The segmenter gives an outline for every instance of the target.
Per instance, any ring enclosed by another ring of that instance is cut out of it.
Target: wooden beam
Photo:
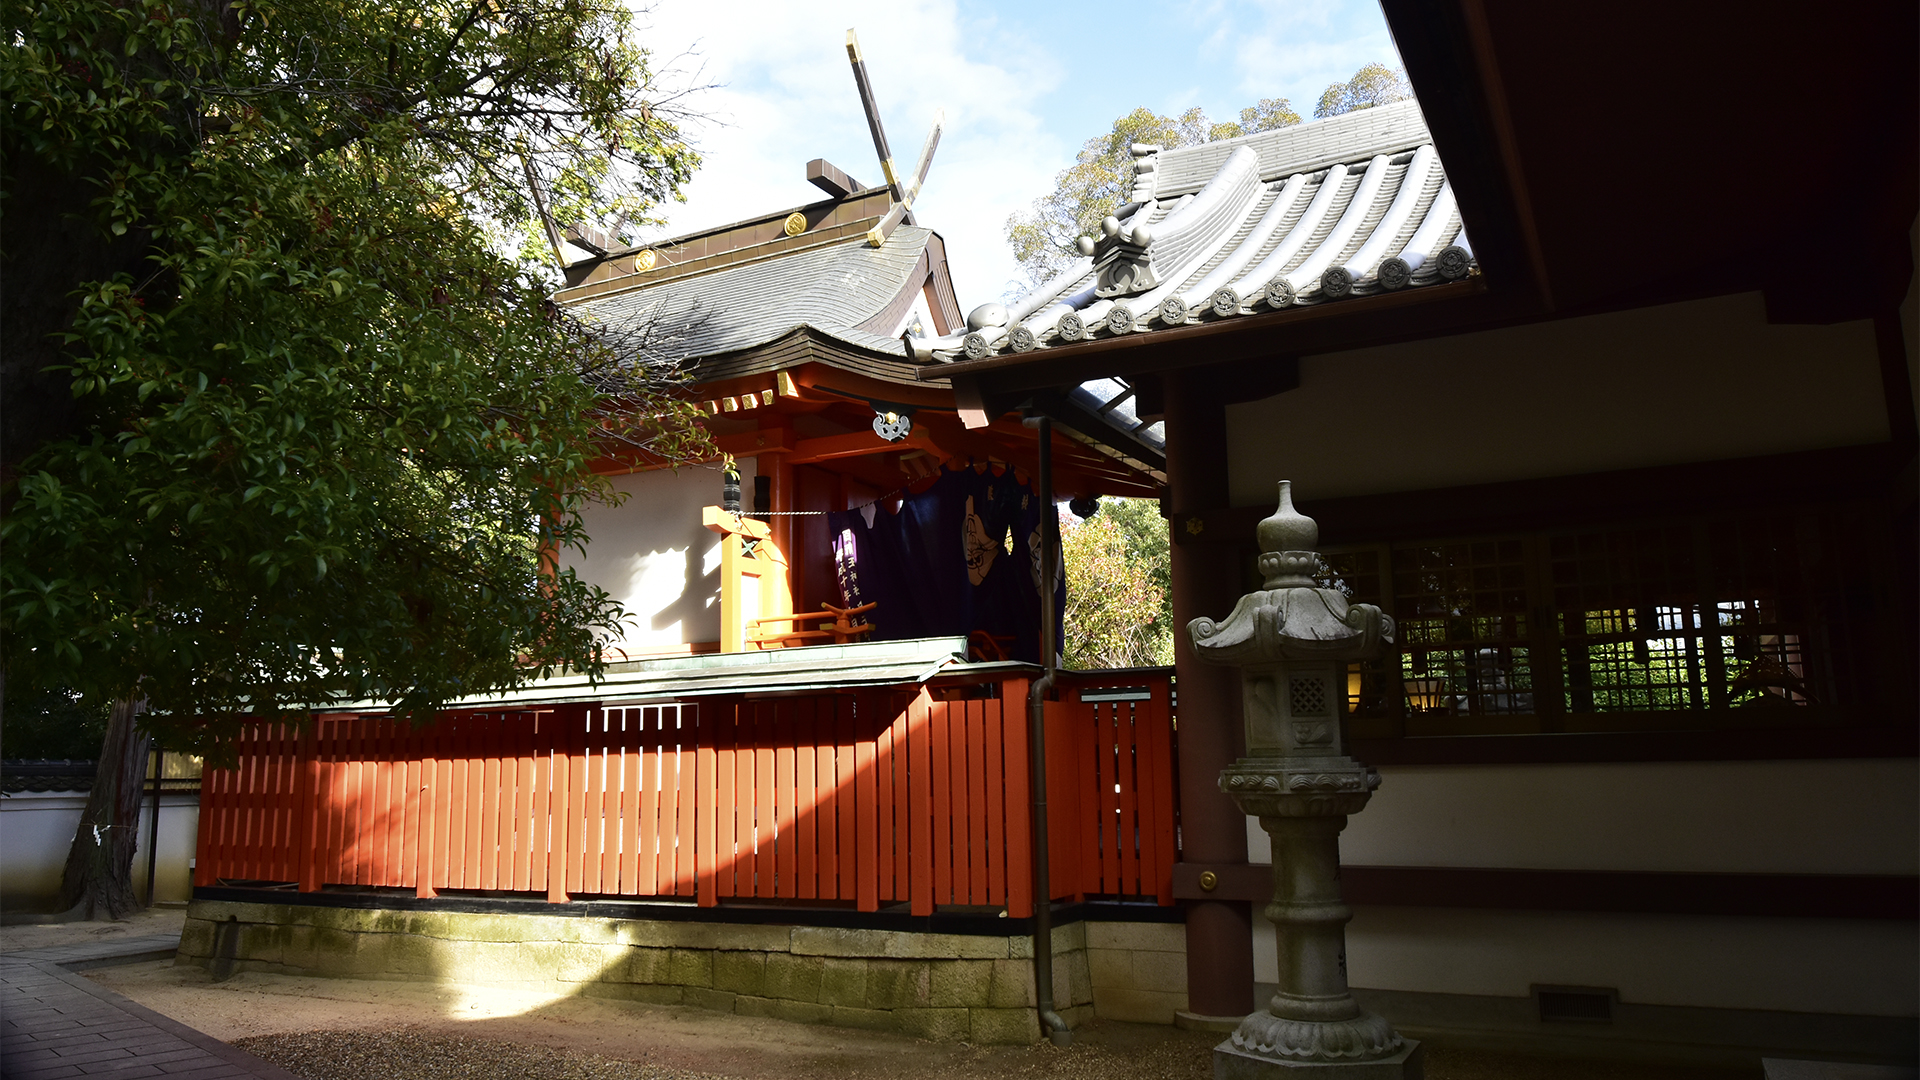
[[[910,209],[920,190],[929,171],[931,162],[940,140],[944,124],[944,109],[937,111],[935,119],[914,169],[912,183],[907,187],[903,204]]]
[[[993,417],[989,415],[986,400],[977,379],[958,377],[952,383],[958,415],[964,427],[970,430],[988,427]]]
[[[823,158],[815,158],[806,164],[806,180],[836,199],[843,198],[866,190],[865,186]]]
[[[754,457],[765,454],[790,454],[795,448],[790,429],[783,427],[769,427],[754,431],[718,436],[714,439],[717,450],[739,457]]]
[[[566,240],[598,257],[604,257],[619,247],[618,239],[605,230],[591,224],[578,223],[566,226],[564,236]]]
[[[869,247],[881,247],[902,222],[912,223],[912,216],[905,203],[896,203],[889,210],[885,216],[868,231],[866,238]]]
[[[902,215],[907,223],[914,224],[911,212],[904,209],[905,193],[897,168],[892,158],[855,30],[849,27],[846,38],[846,47],[861,102],[884,174],[885,183],[894,202],[902,205]],[[891,227],[886,230],[890,235]]]
[[[871,431],[862,431],[800,440],[794,444],[789,462],[795,465],[816,463],[840,458],[877,455],[891,451],[917,449],[939,454],[941,449],[922,430],[915,430],[899,442],[890,443]]]

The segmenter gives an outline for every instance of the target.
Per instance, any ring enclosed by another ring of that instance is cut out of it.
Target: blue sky
[[[1084,140],[1109,128],[1113,119],[1140,105],[1173,114],[1197,104],[1221,121],[1263,97],[1286,97],[1307,118],[1321,90],[1371,61],[1400,64],[1376,0],[1107,3],[1100,5],[902,0],[889,5],[658,0],[637,16],[667,86],[716,84],[686,101],[709,119],[691,128],[707,162],[658,236],[682,233],[813,201],[819,193],[804,181],[804,162],[823,156],[865,183],[879,183],[880,173],[843,50],[845,29],[857,27],[895,158],[908,169],[938,108],[945,108],[947,128],[915,214],[945,237],[963,309],[998,297],[1018,272],[1003,241],[1003,221],[1048,190]]]

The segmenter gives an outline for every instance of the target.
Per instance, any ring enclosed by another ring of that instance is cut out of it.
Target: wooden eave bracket
[[[977,378],[957,377],[951,381],[958,413],[964,427],[970,430],[987,428],[991,422],[985,395]]]

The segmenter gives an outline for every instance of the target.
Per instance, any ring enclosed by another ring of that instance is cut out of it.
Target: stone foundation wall
[[[200,900],[191,903],[176,963],[209,967],[219,954],[223,968],[299,975],[487,984],[700,1007],[725,1012],[890,1031],[931,1039],[989,1044],[1030,1043],[1041,1037],[1033,1006],[1032,938],[770,925],[719,924],[592,917],[382,910]],[[1076,922],[1054,928],[1056,1008],[1076,1026],[1095,1014],[1095,991],[1089,968],[1089,935],[1116,942],[1111,925]],[[1122,946],[1102,950],[1130,958],[1157,950]],[[1127,1019],[1146,1016],[1138,999],[1129,999]],[[1184,958],[1178,995],[1184,1003]]]
[[[1185,926],[1179,923],[1089,922],[1085,925],[1087,961],[1095,1011],[1100,1018],[1143,1023],[1174,1024],[1176,1013],[1188,1009]]]

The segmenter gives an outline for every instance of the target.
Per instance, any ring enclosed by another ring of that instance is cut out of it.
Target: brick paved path
[[[69,1077],[100,1077],[123,1080],[145,1077],[165,1077],[183,1080],[299,1080],[291,1073],[143,1007],[74,973],[86,968],[172,957],[178,944],[178,935],[162,935],[16,951],[0,956],[0,1078],[7,1080],[56,1080]]]

